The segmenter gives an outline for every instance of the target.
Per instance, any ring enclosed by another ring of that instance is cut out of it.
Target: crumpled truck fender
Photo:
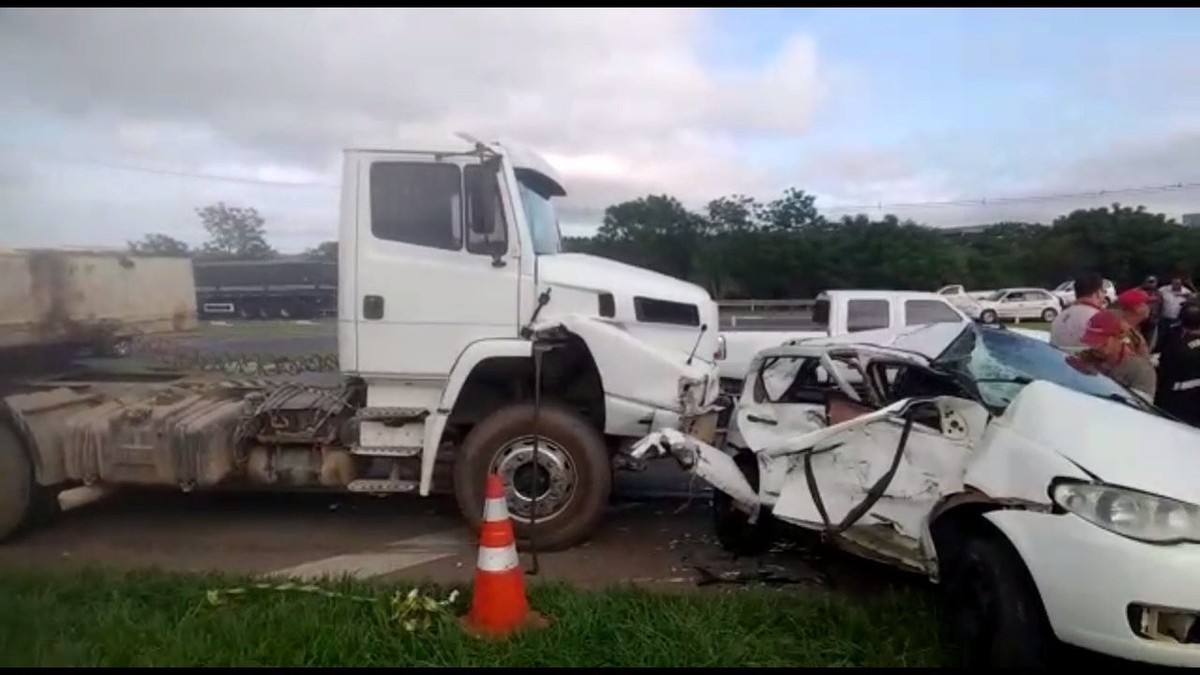
[[[714,367],[698,357],[688,366],[686,356],[638,339],[614,323],[594,317],[573,314],[559,317],[538,330],[557,324],[584,340],[595,361],[604,388],[606,408],[606,432],[610,434],[637,436],[647,432],[646,415],[652,415],[649,429],[675,426],[681,416],[695,414],[706,403],[716,398],[719,384]]]
[[[480,363],[490,358],[532,358],[532,342],[521,339],[485,339],[470,343],[455,360],[442,392],[437,409],[426,419],[422,452],[419,495],[428,496],[432,488],[437,455],[449,416],[471,374]]]

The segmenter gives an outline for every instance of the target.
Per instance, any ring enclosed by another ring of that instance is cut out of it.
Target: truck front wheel
[[[584,417],[559,404],[543,403],[540,407],[537,460],[535,464],[533,442],[534,407],[530,401],[506,405],[492,413],[471,430],[457,453],[454,472],[454,491],[461,512],[472,528],[478,529],[482,518],[486,480],[490,473],[497,473],[505,484],[508,508],[517,537],[532,550],[550,551],[568,548],[590,537],[602,518],[612,490],[611,460],[602,436]]]
[[[7,541],[55,514],[58,509],[57,493],[37,484],[33,465],[20,439],[4,421],[0,418],[0,542]]]

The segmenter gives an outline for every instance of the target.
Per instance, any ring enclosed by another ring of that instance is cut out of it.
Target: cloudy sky
[[[771,198],[790,185],[808,190],[830,216],[877,207],[941,227],[1019,218],[1046,219],[1075,207],[1138,202],[1173,215],[1200,210],[1200,189],[1159,190],[1006,202],[1004,198],[1081,193],[1200,182],[1200,11],[1194,10],[28,10],[2,9],[0,25],[0,245],[117,245],[154,230],[198,244],[204,237],[193,208],[220,200],[260,209],[276,247],[291,252],[335,236],[340,147],[445,138],[456,130],[526,142],[543,153],[568,179],[563,228],[572,234],[590,231],[607,205],[652,192],[673,194],[691,206],[731,192]]]

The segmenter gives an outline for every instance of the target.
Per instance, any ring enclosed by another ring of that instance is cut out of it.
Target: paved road
[[[407,497],[376,498],[362,495],[196,494],[155,491],[133,491],[104,495],[86,487],[63,494],[66,511],[54,524],[0,547],[0,567],[76,568],[97,563],[121,569],[157,568],[185,572],[219,571],[278,578],[313,579],[350,575],[361,579],[470,582],[477,553],[474,535],[464,527],[451,499]],[[593,587],[628,582],[654,587],[687,588],[718,577],[726,584],[795,584],[865,592],[916,581],[870,564],[834,554],[817,555],[806,543],[786,542],[765,557],[738,560],[721,550],[711,535],[706,500],[615,499],[604,525],[592,540],[572,550],[541,555],[539,579]],[[529,570],[532,556],[522,553],[524,567]]]

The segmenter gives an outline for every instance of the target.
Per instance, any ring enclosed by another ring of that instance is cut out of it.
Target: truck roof
[[[502,149],[515,169],[533,172],[551,181],[555,189],[552,196],[565,196],[566,192],[563,181],[557,170],[541,155],[527,146],[508,140],[490,140],[488,144],[498,146]],[[343,154],[362,153],[400,154],[417,152],[426,153],[451,153],[468,151],[473,147],[460,138],[450,135],[412,144],[404,143],[382,147],[375,145],[366,145],[350,147],[343,150]]]

